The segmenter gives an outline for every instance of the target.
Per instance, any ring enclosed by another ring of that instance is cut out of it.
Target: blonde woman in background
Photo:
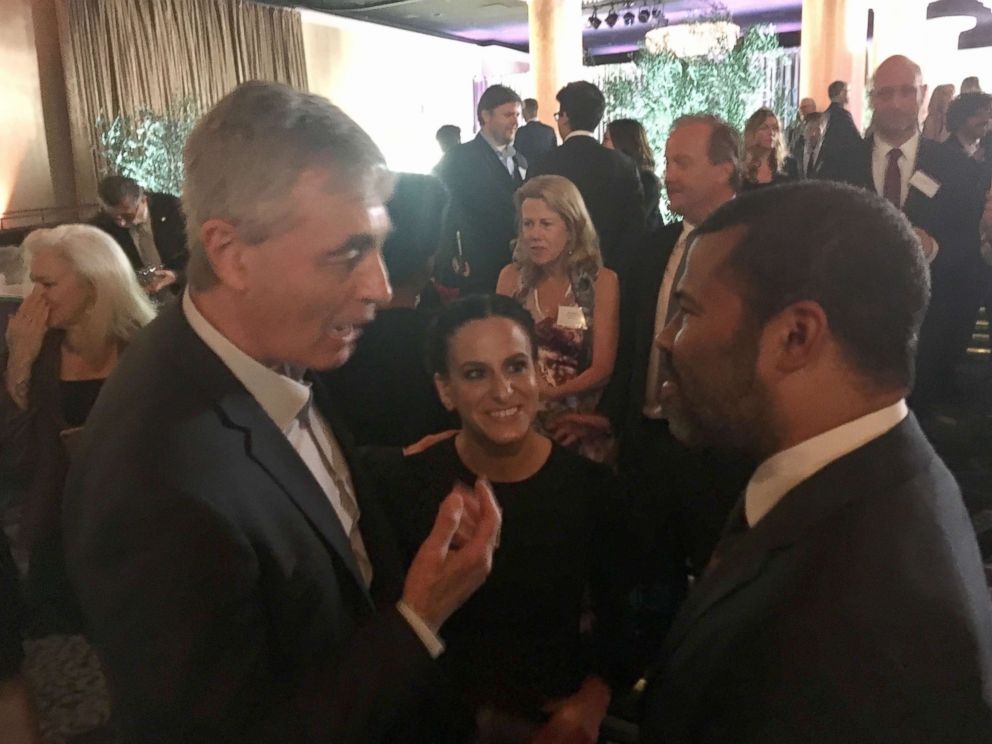
[[[788,179],[784,172],[787,153],[779,121],[774,112],[767,108],[760,108],[749,117],[744,130],[743,177],[742,191],[746,191],[779,183]]]
[[[619,329],[619,291],[617,275],[603,266],[596,233],[579,191],[569,180],[559,176],[539,176],[525,183],[515,194],[518,228],[512,263],[500,273],[496,293],[514,297],[531,313],[536,325],[541,406],[537,421],[538,431],[553,433],[555,417],[566,412],[592,412],[612,373],[616,357]],[[609,443],[604,437],[579,441],[579,452],[600,462],[608,456]]]
[[[922,136],[929,139],[939,142],[945,141],[949,135],[946,122],[946,116],[948,107],[955,94],[955,86],[951,84],[943,84],[935,87],[931,95],[928,105],[928,111],[922,127]]]

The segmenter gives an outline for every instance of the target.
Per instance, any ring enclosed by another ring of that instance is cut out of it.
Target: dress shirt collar
[[[904,158],[911,164],[911,168],[915,166],[917,153],[921,136],[918,130],[910,139],[898,147],[901,151]],[[889,152],[897,148],[876,133],[875,138],[875,152],[877,157],[887,160]]]
[[[904,399],[894,404],[825,432],[772,456],[758,467],[747,486],[745,493],[745,513],[748,525],[753,526],[772,510],[787,493],[829,464],[884,434],[903,421],[909,412]]]
[[[243,352],[210,323],[199,311],[188,290],[183,295],[182,307],[185,317],[194,331],[221,360],[254,398],[282,432],[286,432],[310,400],[311,395],[310,386],[302,380],[302,370],[284,368],[289,375],[270,369]]]
[[[580,136],[589,137],[595,140],[597,139],[594,133],[586,130],[573,130],[563,139],[566,141],[574,137]]]
[[[516,156],[516,151],[512,143],[512,142],[505,145],[498,145],[484,130],[480,130],[480,134],[483,138],[497,154],[501,160],[511,159]]]

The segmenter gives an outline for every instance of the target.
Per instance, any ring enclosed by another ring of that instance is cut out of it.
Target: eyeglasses
[[[561,115],[561,112],[556,112],[553,114],[553,118],[557,121],[558,121]]]

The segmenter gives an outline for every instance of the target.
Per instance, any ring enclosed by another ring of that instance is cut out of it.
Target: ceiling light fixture
[[[628,11],[623,14],[623,21],[625,26],[629,26],[633,25],[635,20],[635,16],[633,12]]]
[[[606,17],[605,21],[608,27],[611,28],[615,27],[619,19],[619,16],[616,12],[615,8],[611,7],[610,13]]]
[[[602,23],[602,19],[599,18],[597,14],[596,9],[594,7],[592,14],[588,19],[588,23],[591,28],[595,30],[599,28]]]
[[[648,22],[651,18],[651,13],[648,8],[644,7],[639,11],[638,16],[638,21],[643,24]]]

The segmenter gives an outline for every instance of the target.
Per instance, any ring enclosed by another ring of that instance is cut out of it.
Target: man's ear
[[[210,219],[201,226],[200,239],[208,260],[221,284],[239,291],[244,290],[247,285],[247,272],[245,262],[246,252],[252,248],[241,241],[234,226],[222,219]]]
[[[784,374],[795,372],[805,368],[816,362],[822,354],[830,334],[829,325],[825,311],[819,303],[811,301],[800,301],[787,307],[767,323],[764,330],[765,339],[771,343],[775,369]]]
[[[450,384],[447,378],[439,373],[435,373],[433,377],[434,385],[442,404],[447,411],[451,412],[455,410],[455,406],[450,393]]]

